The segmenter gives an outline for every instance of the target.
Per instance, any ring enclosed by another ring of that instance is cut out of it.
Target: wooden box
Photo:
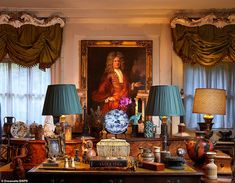
[[[158,171],[163,171],[165,169],[165,165],[162,163],[150,162],[142,161],[141,164],[142,162],[142,167],[146,169],[148,169]]]
[[[228,155],[220,151],[216,151],[215,163],[217,166],[217,173],[220,174],[232,174],[231,164],[232,160],[232,158]]]

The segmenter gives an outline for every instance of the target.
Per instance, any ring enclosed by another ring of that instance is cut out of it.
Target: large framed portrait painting
[[[84,95],[83,102],[87,104],[88,113],[91,108],[96,110],[99,107],[103,114],[111,110],[120,108],[126,111],[128,115],[132,115],[134,112],[133,100],[134,100],[138,92],[149,90],[152,83],[152,40],[81,40],[81,82],[80,91],[84,92],[83,97]]]

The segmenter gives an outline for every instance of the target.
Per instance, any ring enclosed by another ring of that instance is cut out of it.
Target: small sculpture
[[[86,145],[87,149],[87,154],[88,162],[92,157],[96,156],[96,153],[94,149],[93,148],[93,142],[90,140],[88,140]]]
[[[38,125],[35,121],[30,125],[29,130],[32,137],[35,137],[35,135],[37,128]]]
[[[53,157],[49,157],[47,160],[48,163],[56,163],[56,157],[54,155]]]
[[[83,136],[82,141],[82,160],[84,163],[88,163],[91,157],[92,157],[96,156],[96,152],[95,151],[93,148],[93,142],[90,140],[88,140],[86,141]]]
[[[19,179],[24,179],[25,177],[25,172],[21,158],[14,158],[13,162],[12,160],[13,168],[13,174],[14,178]]]
[[[82,157],[82,162],[84,163],[88,163],[87,152],[87,150],[84,150]]]
[[[75,156],[74,161],[80,162],[79,153],[79,149],[75,149]]]
[[[139,121],[142,113],[137,113],[136,115],[132,115],[129,120],[129,122],[133,121],[132,125],[133,124],[134,125],[138,125],[138,121]]]
[[[69,164],[68,159],[69,158],[65,157],[64,162],[64,168],[69,168]]]
[[[133,137],[137,137],[138,131],[138,122],[141,116],[141,113],[137,113],[136,115],[132,115],[129,120],[129,122],[133,121],[132,124],[132,135]]]
[[[39,126],[36,126],[35,136],[35,140],[43,140],[44,129],[43,129],[42,125],[37,125]]]
[[[55,126],[53,122],[53,117],[51,116],[46,116],[44,126],[44,136],[53,136],[54,134]]]
[[[104,121],[104,116],[101,111],[99,106],[98,106],[96,111],[95,112],[92,108],[90,109],[91,113],[91,120],[92,122],[90,126],[91,135],[97,138],[101,137],[102,135],[102,133],[101,133],[103,129],[104,123],[103,125]]]
[[[74,157],[71,157],[71,167],[74,168],[75,168],[75,162]]]

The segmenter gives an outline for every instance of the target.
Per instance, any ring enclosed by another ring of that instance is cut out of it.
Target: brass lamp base
[[[204,122],[200,122],[198,123],[200,130],[201,131],[211,131],[212,129],[212,127],[214,123],[212,123],[212,121],[214,117],[211,115],[205,115],[204,117],[204,121],[206,122],[202,123]]]
[[[214,123],[208,123],[202,122],[198,122],[199,127],[200,131],[212,130],[212,127]]]

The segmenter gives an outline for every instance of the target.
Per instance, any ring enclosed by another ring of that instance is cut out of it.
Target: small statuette
[[[75,149],[75,156],[74,160],[78,162],[80,162],[79,153],[79,149]]]
[[[55,126],[53,122],[53,117],[51,116],[46,116],[44,124],[44,136],[53,136],[54,134]]]
[[[71,157],[71,167],[74,168],[75,168],[75,164],[74,157]]]
[[[64,168],[69,168],[68,158],[66,157],[64,161]]]
[[[56,163],[56,157],[51,157],[49,158],[48,159],[48,163]]]

